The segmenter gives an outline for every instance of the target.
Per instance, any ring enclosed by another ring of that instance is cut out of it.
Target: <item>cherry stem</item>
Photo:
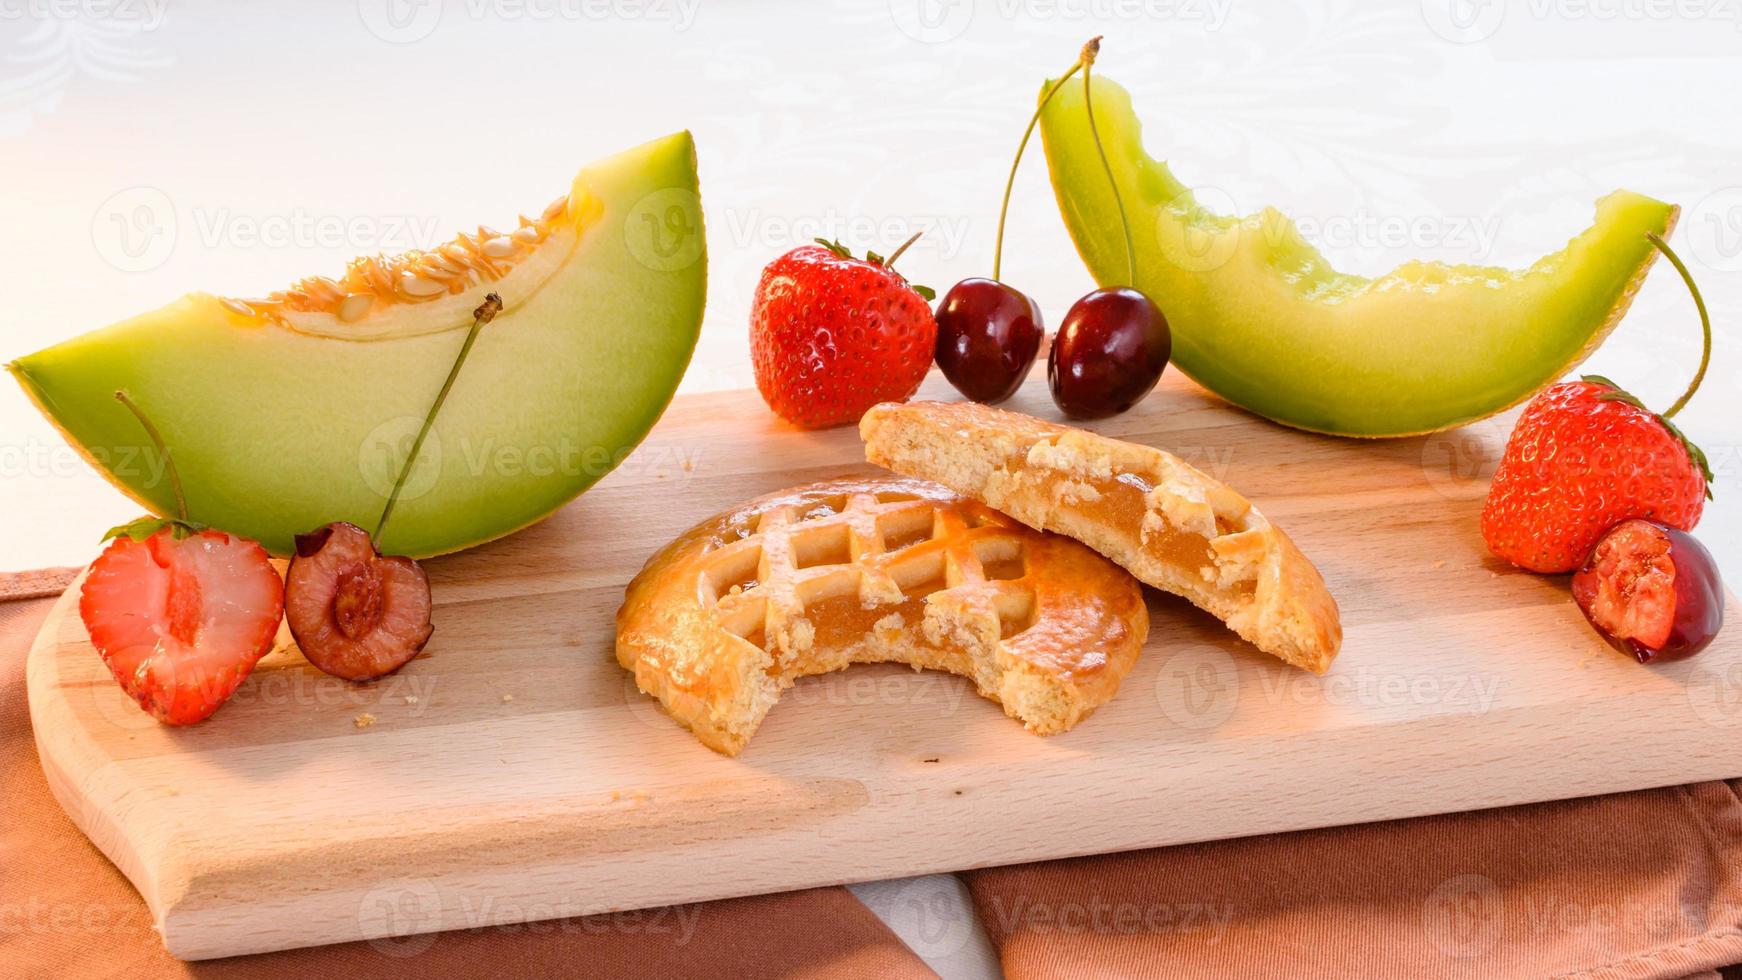
[[[1702,295],[1688,268],[1661,236],[1654,232],[1647,232],[1647,239],[1663,254],[1679,273],[1691,294],[1700,317],[1703,331],[1703,350],[1698,370],[1688,387],[1676,402],[1662,414],[1663,419],[1673,418],[1691,399],[1700,387],[1709,365],[1712,346],[1712,331],[1708,310]]]
[[[915,233],[895,250],[883,263],[883,268],[892,270],[895,262],[907,249],[923,236],[923,230]]]
[[[1101,38],[1097,36],[1084,45],[1081,60],[1083,68],[1085,108],[1088,123],[1093,141],[1109,182],[1119,215],[1124,236],[1128,271],[1127,285],[1135,286],[1135,259],[1132,233],[1116,180],[1097,129],[1092,102],[1091,67],[1098,52]]]
[[[189,520],[184,490],[172,457],[160,433],[145,414],[124,390],[116,390],[113,396],[134,415],[163,459],[166,472],[171,482],[176,502],[178,519],[185,523]]]
[[[499,295],[492,291],[474,312],[474,321],[442,387],[428,412],[420,430],[402,466],[372,537],[374,541],[379,542],[403,488],[419,456],[423,445],[439,412],[450,392],[484,324],[489,322],[501,311],[503,304]]]
[[[1085,63],[1080,59],[1043,94],[1031,118],[1020,142],[1008,176],[1001,206],[996,235],[992,276],[993,280],[999,280],[1001,271],[1002,243],[1008,210],[1019,165],[1025,150],[1039,121],[1042,112],[1051,99]]]

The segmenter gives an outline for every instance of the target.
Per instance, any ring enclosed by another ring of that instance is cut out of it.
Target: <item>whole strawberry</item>
[[[886,260],[873,253],[861,261],[837,243],[819,240],[819,244],[797,247],[766,266],[758,285],[751,312],[750,349],[758,389],[774,413],[802,428],[821,428],[857,422],[864,412],[879,402],[908,399],[918,387],[932,362],[937,327],[928,301],[935,295],[925,287],[912,285],[892,268],[893,261],[915,240],[911,239]]]
[[[1710,355],[1710,326],[1704,304],[1685,267],[1656,236],[1651,236],[1681,273],[1692,291],[1706,331],[1706,354],[1691,385],[1671,409],[1659,416],[1607,378],[1593,375],[1554,385],[1537,396],[1522,413],[1497,467],[1481,517],[1483,539],[1494,554],[1528,570],[1543,573],[1569,572],[1580,566],[1603,533],[1622,521],[1639,517],[1689,531],[1699,522],[1712,476],[1704,454],[1669,421],[1699,388]]]

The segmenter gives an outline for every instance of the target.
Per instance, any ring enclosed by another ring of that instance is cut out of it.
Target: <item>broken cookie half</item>
[[[1145,583],[1183,597],[1217,617],[1257,648],[1313,673],[1326,672],[1341,643],[1340,613],[1319,572],[1289,538],[1237,491],[1164,451],[973,402],[884,404],[872,408],[859,424],[869,461],[908,476],[934,481],[1033,527],[1070,536],[1108,556]]]
[[[617,658],[643,691],[658,698],[670,714],[708,746],[727,755],[738,755],[783,692],[802,677],[868,662],[896,662],[961,674],[1031,731],[1049,735],[1070,728],[1111,697],[1135,661],[1147,634],[1148,616],[1139,585],[1126,572],[1078,542],[1029,528],[972,500],[919,480],[886,478],[820,483],[758,498],[697,525],[654,555],[631,583],[617,618]]]

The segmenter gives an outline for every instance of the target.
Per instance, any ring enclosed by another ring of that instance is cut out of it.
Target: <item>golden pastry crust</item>
[[[1286,536],[1235,490],[1164,451],[974,403],[915,402],[877,405],[862,418],[860,428],[869,460],[901,474],[933,480],[1035,527],[1072,536],[1114,560],[1148,584],[1183,597],[1219,618],[1257,648],[1314,673],[1324,673],[1339,649],[1342,635],[1338,609],[1317,569]]]
[[[1068,729],[1111,697],[1141,650],[1149,622],[1139,585],[1126,573],[1076,541],[1037,531],[938,486],[916,480],[887,478],[819,483],[762,497],[699,524],[654,555],[630,584],[617,617],[617,658],[643,691],[658,698],[670,714],[709,747],[731,756],[741,751],[776,701],[799,678],[866,662],[898,662],[960,674],[1032,731],[1047,735]]]

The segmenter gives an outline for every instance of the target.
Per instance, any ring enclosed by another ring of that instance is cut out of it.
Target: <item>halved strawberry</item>
[[[148,521],[125,527],[92,565],[81,591],[79,610],[92,642],[124,690],[146,711],[167,724],[184,725],[204,720],[225,702],[272,646],[283,611],[283,583],[260,544],[215,530],[196,530],[181,522]]]
[[[286,621],[305,657],[317,668],[335,677],[356,681],[372,679],[396,670],[415,656],[433,635],[431,591],[422,568],[409,557],[381,557],[368,533],[351,523],[335,522],[296,538],[297,551],[287,571]]]

